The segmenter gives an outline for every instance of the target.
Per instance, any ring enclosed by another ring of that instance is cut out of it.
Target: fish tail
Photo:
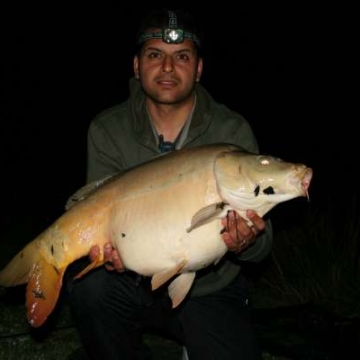
[[[35,263],[39,260],[41,256],[38,251],[37,247],[36,242],[31,242],[25,247],[17,254],[13,258],[0,272],[0,286],[6,287],[10,287],[20,285],[27,283],[30,272],[34,263]]]
[[[34,240],[21,250],[8,264],[0,273],[0,286],[9,287],[15,286],[27,283],[26,292],[26,298],[27,318],[29,323],[34,327],[38,327],[42,325],[53,310],[58,299],[62,284],[63,277],[65,269],[58,269],[44,258],[38,250],[38,244]]]
[[[26,292],[26,298],[27,318],[29,323],[34,327],[39,327],[45,322],[57,303],[62,285],[63,278],[66,268],[62,269],[58,269],[43,258],[42,258],[33,265],[29,277]]]

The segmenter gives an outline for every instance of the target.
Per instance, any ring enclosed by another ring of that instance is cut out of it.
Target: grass
[[[360,319],[360,222],[358,217],[359,203],[357,198],[353,198],[348,207],[343,209],[342,214],[330,204],[322,209],[309,206],[302,223],[298,227],[282,230],[275,235],[273,250],[270,257],[265,265],[260,278],[256,284],[255,297],[258,307],[266,307],[273,306],[278,307],[311,303],[341,317],[351,319]],[[267,293],[267,297],[263,297],[263,290]]]

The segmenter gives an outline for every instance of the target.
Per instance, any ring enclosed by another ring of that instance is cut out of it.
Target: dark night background
[[[132,44],[139,17],[151,7],[138,4],[124,5],[119,2],[102,1],[83,5],[69,5],[59,2],[47,6],[14,4],[2,11],[4,22],[2,38],[3,81],[0,150],[2,193],[1,241],[19,249],[21,242],[28,242],[62,213],[65,200],[84,183],[86,162],[86,134],[90,121],[100,111],[127,98],[128,80],[132,75]],[[314,168],[314,177],[310,193],[312,202],[320,207],[328,205],[329,201],[341,212],[347,201],[359,193],[359,184],[355,175],[356,165],[354,124],[358,116],[350,110],[355,99],[354,58],[358,42],[353,42],[355,26],[352,16],[354,9],[327,5],[283,4],[252,7],[238,4],[236,8],[227,5],[195,6],[194,12],[201,17],[206,34],[205,69],[202,82],[216,99],[245,116],[251,124],[257,136],[262,152],[273,154],[286,160],[303,162]],[[293,206],[289,203],[279,206],[290,220],[297,216],[288,209],[304,206],[304,201]]]
[[[301,2],[241,2],[231,6],[213,1],[204,5],[193,5],[192,9],[200,18],[206,33],[203,84],[215,99],[243,115],[250,123],[258,139],[262,151],[292,162],[301,162],[313,168],[314,175],[310,190],[310,202],[298,198],[275,207],[270,213],[277,235],[273,251],[282,261],[280,279],[265,267],[265,278],[257,299],[264,299],[265,305],[292,304],[292,288],[310,304],[308,312],[296,307],[293,315],[296,332],[286,327],[286,318],[271,309],[269,332],[279,331],[273,342],[277,346],[299,332],[305,340],[305,356],[301,357],[295,341],[295,359],[334,359],[354,358],[354,351],[359,351],[359,260],[359,222],[360,218],[358,132],[355,128],[359,118],[355,104],[358,100],[358,50],[357,11],[345,2],[333,5]],[[2,25],[1,35],[2,93],[0,132],[1,196],[0,237],[0,269],[27,243],[31,241],[63,213],[66,199],[85,183],[87,130],[91,120],[102,110],[126,99],[128,95],[128,80],[132,76],[133,42],[139,19],[153,4],[104,0],[84,3],[51,1],[48,5],[16,2],[0,6]],[[29,330],[17,330],[16,307],[12,307],[10,315],[6,317],[8,306],[0,306],[3,329],[0,350],[29,356],[28,352],[37,351],[43,359],[43,350],[30,341],[28,351],[21,335]],[[72,331],[69,337],[61,340],[47,341],[49,354],[58,351],[60,355],[78,345]],[[324,308],[340,310],[349,326],[338,332],[338,320],[329,322],[322,312]],[[258,319],[262,339],[266,341],[268,319]],[[309,352],[317,349],[318,341],[325,350],[323,357],[309,356]],[[337,346],[341,356],[327,357]],[[168,5],[190,7],[182,1]],[[354,322],[347,322],[349,313],[355,316]],[[21,307],[23,303],[23,290],[18,295]],[[22,320],[24,315],[22,306],[17,314]],[[271,319],[280,320],[272,326]]]

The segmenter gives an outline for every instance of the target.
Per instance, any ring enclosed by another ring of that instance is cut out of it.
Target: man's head
[[[179,104],[187,102],[192,102],[195,85],[200,79],[203,67],[203,61],[199,53],[201,42],[201,36],[192,17],[182,11],[156,10],[144,18],[137,37],[138,50],[134,58],[134,72],[135,76],[140,82],[143,89],[147,96],[148,100],[158,104]]]

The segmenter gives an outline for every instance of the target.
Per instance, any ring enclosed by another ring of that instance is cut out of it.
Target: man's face
[[[198,57],[196,46],[192,41],[186,39],[183,43],[177,44],[168,44],[159,39],[150,39],[144,43],[139,56],[135,56],[134,61],[134,73],[138,77],[145,92],[153,101],[164,104],[176,104],[186,100],[191,95],[195,82],[199,80],[202,72],[202,59]]]

